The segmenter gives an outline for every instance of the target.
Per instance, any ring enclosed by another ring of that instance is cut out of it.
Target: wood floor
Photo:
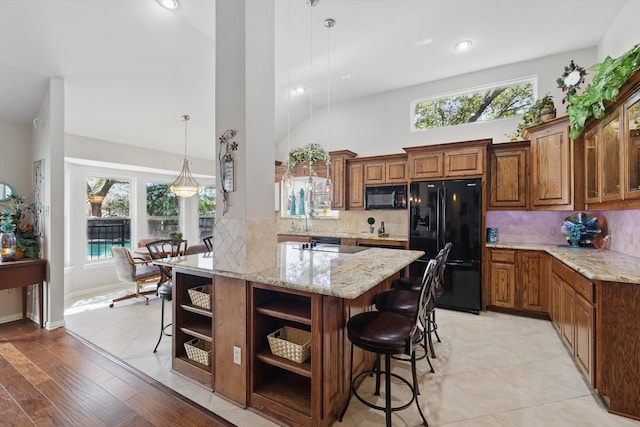
[[[234,425],[197,405],[165,386],[62,328],[51,331],[41,329],[29,319],[0,325],[0,426],[128,426],[232,426]]]

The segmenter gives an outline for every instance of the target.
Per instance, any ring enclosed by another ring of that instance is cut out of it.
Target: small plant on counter
[[[372,233],[374,232],[374,228],[375,220],[373,217],[369,217],[367,220],[367,222],[369,225],[369,232]]]

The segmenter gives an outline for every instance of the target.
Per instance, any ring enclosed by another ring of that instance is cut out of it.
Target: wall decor
[[[228,210],[229,202],[228,193],[234,191],[234,151],[238,151],[238,143],[231,140],[236,134],[236,130],[228,129],[218,138],[221,145],[220,150],[218,155],[219,161],[220,181],[223,194],[223,216]]]
[[[34,223],[35,235],[38,236],[43,237],[45,233],[44,207],[45,201],[45,159],[41,159],[34,162],[34,204],[35,208]]]

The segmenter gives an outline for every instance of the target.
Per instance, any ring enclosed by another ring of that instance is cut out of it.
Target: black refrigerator
[[[453,244],[445,267],[444,293],[436,300],[436,306],[479,314],[481,301],[481,260],[482,192],[480,179],[466,179],[461,180],[418,182],[411,183],[410,194],[410,222],[409,243],[410,249],[425,251],[425,256],[410,265],[410,276],[421,276],[429,259],[435,258],[440,249],[449,241]]]

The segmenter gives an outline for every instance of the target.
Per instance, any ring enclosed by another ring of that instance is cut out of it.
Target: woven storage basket
[[[192,360],[207,366],[211,366],[211,349],[212,347],[211,342],[206,341],[196,338],[191,340],[184,343],[184,345],[188,358]]]
[[[193,305],[207,309],[211,309],[211,301],[212,285],[204,285],[188,289],[188,293],[190,298]]]
[[[298,363],[302,363],[310,357],[311,345],[311,333],[306,331],[286,326],[272,333],[267,336],[270,347],[273,354],[293,361]]]

